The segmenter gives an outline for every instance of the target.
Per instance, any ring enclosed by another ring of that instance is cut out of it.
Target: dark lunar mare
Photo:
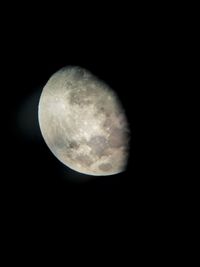
[[[108,147],[108,143],[107,139],[103,136],[100,136],[96,135],[98,136],[93,136],[88,142],[87,144],[92,148],[92,152],[96,155],[100,157],[104,155],[105,151]]]
[[[103,163],[99,165],[99,169],[103,171],[109,171],[112,167],[113,166],[109,163]]]

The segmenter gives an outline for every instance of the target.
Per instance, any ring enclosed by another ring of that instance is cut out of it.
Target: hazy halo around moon
[[[128,142],[129,132],[127,120],[125,114],[118,98],[111,88],[88,71],[80,67],[74,67],[70,66],[61,69],[53,74],[43,89],[40,99],[38,112],[40,128],[44,139],[47,145],[54,155],[63,163],[70,168],[80,173],[98,176],[111,175],[123,172],[127,164],[128,152]]]

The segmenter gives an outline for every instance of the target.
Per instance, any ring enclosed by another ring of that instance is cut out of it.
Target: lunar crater
[[[79,145],[77,142],[73,141],[69,141],[68,146],[70,149],[78,149]]]

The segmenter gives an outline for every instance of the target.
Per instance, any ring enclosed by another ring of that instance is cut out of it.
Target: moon
[[[40,97],[38,111],[39,124],[43,138],[50,150],[56,157],[59,160],[68,167],[78,172],[89,175],[100,176],[112,175],[117,174],[125,170],[127,164],[129,145],[129,129],[126,116],[118,97],[114,91],[104,82],[89,71],[83,68],[74,66],[69,66],[61,69],[52,75],[43,89]]]

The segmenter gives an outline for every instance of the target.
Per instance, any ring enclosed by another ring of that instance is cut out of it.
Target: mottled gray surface
[[[69,167],[79,172],[92,175],[109,175],[118,173],[124,170],[127,161],[128,151],[128,139],[127,137],[128,127],[125,115],[116,94],[104,83],[85,69],[78,67],[70,67],[62,69],[54,74],[46,84],[41,95],[39,105],[39,122],[42,134],[46,143],[54,155],[62,162]]]
[[[93,136],[87,143],[90,148],[91,146],[92,152],[93,153],[98,156],[100,157],[103,156],[105,151],[108,147],[108,141],[106,137],[104,136]]]
[[[112,169],[112,165],[109,163],[103,163],[99,165],[99,169],[105,172],[110,171]]]

